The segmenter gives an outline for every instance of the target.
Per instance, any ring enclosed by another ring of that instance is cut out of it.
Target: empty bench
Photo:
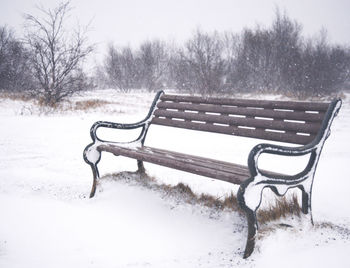
[[[89,131],[93,142],[84,149],[84,159],[91,167],[93,174],[93,183],[90,197],[94,196],[99,175],[97,165],[101,157],[101,152],[108,152],[118,156],[130,157],[137,160],[139,171],[144,172],[143,162],[147,162],[204,176],[240,185],[237,195],[239,204],[246,214],[248,225],[248,235],[244,254],[244,258],[249,257],[254,249],[256,232],[258,228],[256,214],[261,202],[261,194],[264,188],[269,188],[278,195],[284,195],[288,189],[298,187],[302,193],[302,212],[311,216],[311,199],[312,185],[318,161],[325,141],[330,134],[330,127],[341,106],[341,99],[335,99],[330,102],[311,102],[277,101],[187,96],[181,95],[169,95],[160,90],[156,95],[148,114],[144,120],[133,124],[124,124],[101,121],[95,122]],[[247,166],[171,151],[150,147],[144,145],[148,129],[152,125],[158,125],[225,134],[260,139],[265,141],[280,142],[293,145],[283,146],[271,143],[261,143],[252,148],[248,156]],[[258,158],[262,153],[290,156],[296,156],[309,155],[308,161],[304,170],[296,175],[287,175],[259,169],[258,164]],[[127,130],[140,128],[140,135],[135,141],[125,143],[105,141],[96,136],[96,130],[101,127]]]

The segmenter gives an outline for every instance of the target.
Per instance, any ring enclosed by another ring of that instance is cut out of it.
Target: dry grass
[[[175,194],[179,194],[185,201],[189,203],[198,204],[211,208],[222,210],[227,209],[235,211],[239,211],[238,203],[235,195],[231,194],[223,199],[219,197],[215,197],[211,195],[205,194],[196,195],[189,186],[182,183],[178,183],[178,184],[174,186],[168,185],[163,184],[159,185],[160,189],[172,195]]]
[[[19,92],[15,93],[3,91],[0,91],[0,99],[7,99],[15,101],[28,101],[33,100],[33,98],[30,94],[26,93]]]
[[[48,112],[53,111],[87,111],[93,109],[99,108],[111,104],[117,104],[117,102],[111,102],[106,100],[94,99],[84,100],[78,101],[64,100],[60,102],[56,103],[48,104],[46,103],[44,98],[36,98],[28,92],[19,92],[13,93],[4,91],[0,91],[0,99],[7,99],[15,101],[32,102],[37,106],[40,111]]]
[[[237,201],[236,195],[231,192],[230,196],[220,197],[216,197],[206,194],[201,194],[199,195],[195,194],[189,186],[183,183],[179,183],[175,186],[167,184],[158,184],[155,178],[148,176],[146,173],[142,174],[135,172],[123,172],[119,173],[111,174],[104,176],[119,180],[124,180],[136,182],[144,187],[163,193],[167,196],[191,204],[198,204],[210,208],[223,211],[224,210],[235,211],[243,215],[245,214],[240,208]],[[301,217],[301,208],[300,208],[297,196],[293,195],[291,200],[283,197],[283,198],[276,199],[275,203],[266,209],[259,209],[257,214],[258,220],[260,224],[278,220],[290,216],[294,216]]]
[[[180,200],[186,203],[193,204],[198,204],[202,205],[206,207],[213,208],[221,210],[228,209],[234,211],[240,211],[236,197],[232,192],[229,196],[223,197],[215,197],[211,195],[205,194],[201,194],[199,195],[195,194],[189,186],[181,182],[176,185],[162,184],[157,183],[156,179],[147,175],[146,173],[130,172],[119,172],[121,173],[106,174],[102,179],[110,178],[114,180],[123,180],[128,182],[132,181],[137,183],[142,186],[155,191],[159,192],[164,193],[164,196],[171,197],[175,199]]]
[[[112,104],[113,103],[108,101],[96,99],[92,99],[90,100],[76,101],[75,103],[74,110],[85,110],[94,109],[110,104]]]
[[[46,105],[44,101],[39,101],[38,104],[41,107],[53,108],[54,110],[63,111],[86,111],[102,107],[106,105],[114,103],[105,100],[95,99],[91,99],[87,100],[75,101],[65,100],[61,102],[50,105]]]
[[[259,223],[264,223],[272,221],[275,221],[285,217],[294,215],[295,216],[300,217],[302,212],[301,213],[301,208],[299,204],[298,199],[296,195],[293,195],[291,199],[288,199],[284,197],[277,199],[276,199],[275,203],[270,205],[268,209],[262,209],[258,210],[257,216]]]

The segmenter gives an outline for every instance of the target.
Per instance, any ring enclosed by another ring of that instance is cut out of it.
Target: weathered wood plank
[[[243,176],[249,178],[250,174],[247,167],[242,165],[234,164],[227,162],[196,156],[176,152],[168,151],[156,148],[144,147],[144,150],[147,152],[160,154],[164,157],[169,157],[185,163],[187,162],[198,165],[198,166],[207,167],[212,169],[216,169],[221,171]]]
[[[321,123],[324,117],[324,112],[316,113],[306,113],[303,111],[284,111],[269,109],[257,109],[242,107],[225,106],[209,104],[192,104],[188,103],[166,102],[162,101],[157,104],[157,108],[166,109],[173,109],[187,111],[191,111],[223,114],[240,115],[256,117],[263,117],[276,119],[291,120],[297,120],[309,122],[317,122]]]
[[[158,117],[154,117],[151,122],[153,124],[195,130],[226,134],[240,136],[262,139],[267,140],[277,141],[304,145],[312,141],[315,137],[315,135],[306,136],[287,133],[276,132],[270,131],[266,131],[262,129],[253,129],[241,128],[233,126],[225,126],[213,125],[202,123],[190,122],[159,118]]]
[[[178,159],[163,157],[161,155],[153,154],[147,152],[141,149],[124,148],[122,147],[111,145],[100,145],[97,149],[115,154],[133,158],[138,160],[160,165],[167,167],[176,169],[192,173],[199,175],[217,179],[229,182],[236,184],[239,184],[249,177],[244,175],[227,172],[222,171],[208,167],[201,166],[196,163],[192,163],[181,161],[180,158]],[[234,171],[234,169],[231,170]]]
[[[196,121],[200,121],[208,123],[216,123],[225,124],[233,126],[239,126],[252,127],[266,129],[281,130],[286,131],[308,133],[313,134],[317,134],[321,124],[315,123],[309,123],[287,122],[282,121],[270,120],[251,118],[243,118],[235,117],[224,115],[218,115],[200,114],[188,112],[170,111],[162,109],[157,109],[154,114],[154,115],[158,117],[175,118]]]
[[[185,96],[183,95],[173,95],[163,94],[160,99],[163,101],[186,102],[191,103],[214,104],[219,105],[229,105],[243,107],[257,107],[275,109],[286,109],[308,111],[327,111],[329,103],[319,102],[313,102],[291,101],[281,101],[263,100],[241,99],[222,98],[212,97]]]

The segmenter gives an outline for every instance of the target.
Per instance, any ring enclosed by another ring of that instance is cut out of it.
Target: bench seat
[[[129,157],[134,159],[159,165],[204,176],[229,182],[236,184],[240,184],[250,176],[248,167],[241,165],[231,163],[182,153],[144,146],[140,147],[133,147],[108,144],[110,145],[101,145],[97,148],[102,151],[110,152],[117,156]]]
[[[232,183],[235,184],[240,184],[246,180],[250,175],[248,167],[243,165],[223,161],[202,157],[166,150],[145,146],[130,146],[111,144],[98,146],[98,150],[108,152],[113,154],[116,156],[122,156],[127,157],[141,161],[163,166],[199,175]],[[286,175],[270,171],[262,170],[264,174],[277,177]]]

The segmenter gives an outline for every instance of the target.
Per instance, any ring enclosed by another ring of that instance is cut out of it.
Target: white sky
[[[158,38],[167,40],[172,39],[179,42],[186,40],[197,27],[207,31],[217,30],[222,31],[228,30],[239,32],[245,27],[253,27],[258,24],[269,25],[274,17],[275,6],[278,6],[282,11],[286,10],[290,18],[294,19],[303,25],[303,34],[307,37],[317,34],[323,26],[327,30],[330,41],[334,43],[350,44],[350,0],[123,0],[70,0],[74,8],[71,15],[82,24],[86,24],[92,20],[89,36],[90,41],[97,44],[97,55],[99,59],[109,41],[119,45],[130,44],[134,46],[146,39]],[[61,1],[57,0],[0,0],[0,25],[7,25],[13,27],[18,35],[22,33],[23,13],[37,14],[36,5],[41,3],[46,7],[54,7]]]

